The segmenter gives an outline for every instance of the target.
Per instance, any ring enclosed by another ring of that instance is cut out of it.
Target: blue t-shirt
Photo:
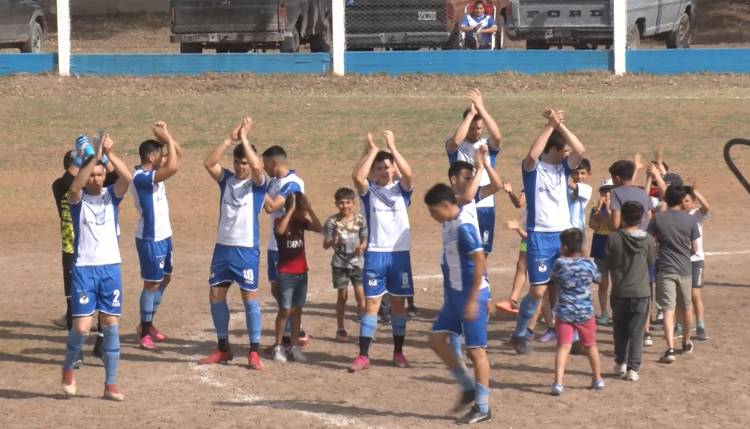
[[[480,17],[478,17],[468,14],[463,17],[461,24],[463,26],[467,26],[474,27],[478,24],[481,24],[481,29],[489,28],[495,25],[495,20],[492,16],[485,14]],[[483,33],[481,36],[481,45],[487,45],[491,43],[492,34],[487,33]],[[473,34],[475,31],[471,31],[466,34]]]
[[[596,266],[592,260],[581,257],[574,258],[562,257],[555,261],[551,276],[553,281],[558,285],[559,293],[558,303],[555,308],[555,314],[560,320],[570,323],[582,323],[591,319],[594,315],[594,309],[592,299],[592,283],[600,283],[601,276]]]

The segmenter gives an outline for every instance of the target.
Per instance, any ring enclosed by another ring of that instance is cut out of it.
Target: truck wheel
[[[666,42],[667,48],[673,49],[682,48],[689,48],[692,36],[692,29],[690,17],[687,13],[683,13],[676,29],[667,34]]]
[[[198,53],[202,53],[202,45],[198,43],[181,43],[180,46],[180,53],[187,54]]]
[[[626,43],[627,49],[639,49],[640,45],[640,29],[637,24],[633,24],[629,30],[627,34]]]
[[[529,50],[547,50],[550,48],[549,44],[543,41],[537,40],[527,40],[526,43],[526,49]]]
[[[332,44],[332,40],[331,23],[329,19],[325,19],[323,25],[323,29],[322,33],[313,35],[310,41],[310,46],[311,52],[330,52]]]
[[[285,38],[280,49],[282,53],[294,53],[299,52],[300,38],[298,30],[294,27],[292,30],[292,36]]]
[[[43,40],[44,34],[42,28],[39,23],[35,22],[30,25],[30,30],[29,37],[28,41],[23,44],[20,49],[22,53],[38,53],[41,51]]]

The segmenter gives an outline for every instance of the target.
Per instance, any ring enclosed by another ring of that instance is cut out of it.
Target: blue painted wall
[[[317,53],[313,54],[150,54],[87,54],[71,55],[71,75],[118,75],[141,76],[168,75],[197,75],[208,73],[294,74],[298,73],[317,74],[327,73],[330,68],[330,58],[328,54]]]
[[[505,50],[501,51],[455,51],[413,51],[346,52],[345,63],[346,73],[360,74],[383,73],[392,75],[420,73],[425,74],[447,74],[452,75],[483,74],[503,72],[514,72],[531,74],[591,71],[608,71],[610,67],[610,53],[606,51],[562,51],[558,50],[542,51]]]
[[[750,73],[750,49],[692,49],[668,50],[638,50],[628,51],[626,55],[626,65],[628,73],[645,73],[662,75],[688,73]]]
[[[23,73],[38,74],[56,71],[56,54],[25,54],[0,54],[0,76]]]

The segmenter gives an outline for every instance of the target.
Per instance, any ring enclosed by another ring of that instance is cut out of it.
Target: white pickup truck
[[[667,48],[688,48],[692,37],[692,28],[695,18],[697,0],[509,0],[508,5],[503,12],[506,33],[511,40],[526,40],[527,49],[548,49],[552,46],[560,47],[573,45],[577,49],[595,49],[599,46],[610,47],[613,42],[613,1],[627,1],[628,45],[630,49],[638,48],[642,38],[651,37],[665,39]]]

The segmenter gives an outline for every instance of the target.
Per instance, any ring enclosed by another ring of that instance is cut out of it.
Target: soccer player
[[[74,324],[69,332],[62,371],[62,389],[66,395],[73,396],[77,393],[72,369],[91,326],[94,313],[99,311],[103,332],[103,356],[105,372],[104,398],[121,402],[124,398],[116,386],[116,375],[120,353],[118,325],[122,302],[122,293],[120,267],[121,262],[117,230],[118,207],[127,190],[132,177],[127,167],[112,150],[113,142],[109,135],[105,134],[94,155],[77,173],[69,189],[68,200],[74,232],[74,259],[71,273],[72,287],[71,311]],[[100,162],[105,154],[120,177],[113,186],[104,187],[106,169]]]
[[[139,219],[135,233],[136,248],[139,256],[141,275],[144,283],[140,298],[140,306],[141,322],[138,328],[140,348],[150,350],[156,350],[155,341],[163,341],[167,338],[151,323],[161,301],[165,289],[170,282],[173,266],[172,255],[173,251],[171,237],[172,233],[169,217],[169,210],[164,181],[173,176],[178,170],[178,159],[183,154],[180,146],[171,136],[164,122],[156,122],[153,127],[153,133],[157,140],[147,140],[140,144],[139,151],[141,165],[136,167],[130,188],[133,194],[136,209],[139,215]],[[162,152],[165,145],[168,153]]]
[[[260,359],[259,348],[262,326],[261,314],[258,299],[258,272],[260,255],[258,234],[259,216],[267,190],[268,179],[264,174],[260,160],[247,137],[254,124],[250,117],[245,117],[239,128],[210,152],[204,162],[204,166],[212,178],[218,183],[220,190],[220,214],[217,231],[217,239],[213,254],[209,280],[211,313],[218,340],[218,348],[207,357],[199,360],[199,364],[213,364],[232,360],[233,356],[228,339],[228,331],[230,314],[226,299],[228,289],[234,281],[239,285],[244,305],[250,345],[248,360],[250,369],[261,370],[265,367]],[[233,148],[233,172],[222,168],[219,163],[223,154],[234,142],[237,136],[241,143]]]
[[[275,145],[268,148],[262,153],[263,169],[271,179],[268,188],[268,193],[264,203],[265,211],[271,215],[271,225],[275,224],[276,220],[284,215],[286,200],[290,194],[297,192],[304,193],[304,181],[297,175],[295,171],[290,169],[286,151],[280,146]],[[277,294],[278,245],[276,241],[275,233],[272,226],[267,251],[267,275],[274,298]],[[291,321],[287,321],[283,339],[285,346],[291,349]],[[304,347],[309,343],[309,337],[302,331],[299,338],[300,345]]]
[[[560,256],[559,233],[571,227],[567,192],[568,188],[568,179],[572,170],[580,164],[585,148],[577,137],[565,126],[562,112],[547,107],[542,115],[548,120],[543,131],[531,146],[527,156],[522,163],[522,174],[524,185],[524,191],[528,204],[526,226],[528,234],[527,264],[531,292],[525,296],[520,304],[516,327],[511,340],[517,354],[529,353],[526,334],[529,323],[546,290],[550,280],[550,274],[554,261]],[[569,147],[570,155],[566,155]]]
[[[429,190],[424,199],[431,216],[443,225],[442,252],[441,264],[444,280],[444,303],[433,325],[429,340],[430,346],[448,367],[463,389],[456,411],[475,401],[474,407],[465,416],[458,420],[458,424],[468,424],[491,420],[489,404],[489,361],[486,353],[489,291],[489,285],[484,274],[486,270],[486,259],[478,231],[476,218],[466,205],[460,206],[453,189],[443,184],[437,184]],[[473,362],[475,376],[473,381],[465,368],[460,364],[447,342],[448,336],[464,335],[469,359]]]
[[[363,209],[369,230],[368,245],[365,255],[363,280],[366,300],[366,308],[360,324],[359,354],[354,360],[349,371],[356,372],[369,367],[369,347],[377,326],[377,314],[383,294],[389,293],[391,302],[391,320],[394,342],[393,363],[400,368],[408,368],[408,362],[402,351],[406,330],[405,298],[413,295],[413,282],[410,257],[411,239],[408,213],[413,187],[413,174],[410,166],[397,149],[393,131],[382,131],[388,151],[379,150],[368,132],[364,154],[357,164],[353,173],[353,181],[363,203]],[[394,179],[397,167],[400,174],[400,180]]]

